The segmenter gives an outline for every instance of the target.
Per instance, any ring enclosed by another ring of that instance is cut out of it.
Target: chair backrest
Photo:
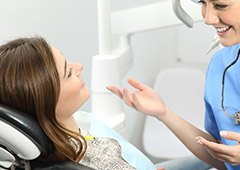
[[[204,79],[205,75],[201,70],[193,68],[185,68],[180,67],[176,68],[169,68],[162,71],[157,76],[155,81],[154,88],[159,94],[163,100],[170,109],[199,128],[203,129],[204,113],[204,102],[203,98],[204,84]],[[146,152],[150,155],[157,158],[169,159],[181,157],[186,156],[192,154],[188,150],[173,134],[165,125],[153,117],[147,116],[145,122],[143,133],[143,147]],[[175,123],[173,119],[171,123]]]

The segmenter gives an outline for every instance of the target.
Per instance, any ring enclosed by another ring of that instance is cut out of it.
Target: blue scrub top
[[[235,120],[226,115],[222,110],[221,106],[222,94],[222,81],[223,73],[226,67],[236,59],[238,51],[240,48],[240,44],[238,44],[233,46],[224,48],[218,51],[212,58],[208,67],[205,83],[205,92],[204,97],[206,109],[205,112],[205,129],[217,139],[221,141],[223,144],[230,145],[236,145],[238,141],[234,141],[223,138],[219,134],[221,130],[225,130],[232,131],[240,133],[240,125],[235,124]],[[240,58],[238,61],[226,71],[224,85],[224,108],[234,108],[240,111]],[[233,166],[229,164],[225,163],[227,169],[232,170],[240,170],[240,166]],[[234,109],[227,109],[228,113],[231,114],[230,110]]]

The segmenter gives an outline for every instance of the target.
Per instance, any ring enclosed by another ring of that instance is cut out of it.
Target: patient
[[[52,142],[53,146],[52,154],[47,157],[40,158],[46,160],[54,160],[79,162],[79,163],[95,169],[128,170],[136,169],[132,166],[122,157],[122,150],[120,144],[115,139],[106,137],[94,137],[80,130],[72,114],[77,111],[89,98],[89,92],[84,82],[82,75],[83,65],[79,63],[72,63],[66,60],[57,48],[48,44],[42,37],[34,37],[32,38],[22,38],[11,41],[1,46],[0,51],[0,103],[22,111],[35,117],[44,131]]]

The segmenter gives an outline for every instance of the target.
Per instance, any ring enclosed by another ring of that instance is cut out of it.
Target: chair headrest
[[[0,167],[7,168],[11,167],[12,164],[17,161],[19,161],[15,159],[16,154],[21,160],[33,160],[29,162],[32,170],[56,170],[54,169],[62,170],[67,169],[76,170],[80,169],[85,170],[93,170],[93,169],[83,165],[76,163],[68,161],[45,161],[36,159],[40,154],[45,155],[50,155],[52,147],[52,143],[46,135],[42,130],[37,121],[31,116],[25,113],[7,106],[0,104]]]
[[[27,160],[31,160],[37,158],[40,154],[45,155],[50,154],[52,145],[50,140],[42,130],[40,126],[36,120],[31,116],[25,113],[7,106],[0,104],[0,130],[1,128],[0,135],[0,155],[6,155],[4,159],[3,156],[0,157],[0,165],[4,165],[8,166],[14,159],[14,154],[18,156],[21,159]]]

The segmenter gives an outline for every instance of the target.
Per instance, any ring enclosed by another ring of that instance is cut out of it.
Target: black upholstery
[[[93,169],[77,163],[69,162],[71,161],[57,162],[53,162],[39,161],[35,161],[37,162],[32,162],[31,165],[32,170],[93,170]]]
[[[10,107],[0,104],[0,121],[2,121],[10,125],[19,131],[26,136],[38,147],[41,152],[42,155],[47,155],[51,153],[51,147],[52,145],[46,134],[44,133],[38,123],[33,117],[18,110],[10,108]],[[55,162],[51,161],[40,161],[36,159],[31,161],[30,162],[31,169],[36,170],[78,170],[92,170],[92,169],[83,165],[82,165],[68,161]],[[20,165],[15,169],[21,170],[25,168],[24,167]],[[10,134],[13,135],[15,134]]]
[[[41,152],[42,155],[45,155],[50,153],[51,151],[51,143],[47,136],[46,135],[42,130],[40,126],[36,120],[31,116],[20,111],[1,104],[0,105],[0,119],[5,122],[14,127],[29,137],[37,146]]]

